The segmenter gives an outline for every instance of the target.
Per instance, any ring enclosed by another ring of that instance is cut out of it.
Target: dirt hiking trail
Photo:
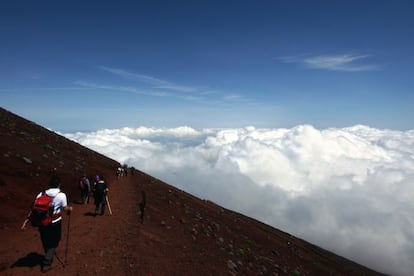
[[[376,275],[368,269],[355,270],[354,263],[347,264],[343,259],[294,237],[236,213],[222,208],[208,201],[203,201],[173,187],[169,186],[150,176],[135,170],[133,175],[109,179],[109,199],[113,214],[109,214],[108,207],[104,216],[94,216],[93,197],[89,204],[78,204],[72,197],[71,204],[75,208],[70,218],[69,238],[67,252],[67,262],[66,267],[55,257],[53,269],[46,274],[53,275],[290,275],[296,271],[297,275]],[[6,240],[2,252],[3,261],[12,265],[1,272],[5,275],[41,275],[39,263],[42,250],[37,229],[28,226],[26,232],[13,228],[14,238]],[[62,239],[57,251],[57,257],[64,263],[65,257],[69,216],[63,216]],[[142,190],[147,193],[147,206],[144,223],[140,222],[139,205]]]

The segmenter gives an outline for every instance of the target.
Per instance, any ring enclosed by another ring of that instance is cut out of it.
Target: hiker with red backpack
[[[22,229],[25,229],[26,224],[30,221],[32,225],[38,227],[42,244],[45,254],[41,266],[42,272],[48,272],[52,267],[53,259],[58,245],[61,239],[62,217],[63,210],[69,215],[74,208],[67,205],[67,195],[60,190],[60,180],[58,176],[53,176],[50,181],[49,185],[49,189],[39,193],[36,197],[31,210],[27,219],[22,226]]]

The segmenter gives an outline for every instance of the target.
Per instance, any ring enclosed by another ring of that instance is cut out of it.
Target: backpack
[[[29,219],[31,223],[32,226],[37,227],[41,227],[49,225],[52,221],[53,211],[54,213],[53,197],[47,195],[46,192],[42,192],[41,196],[35,199],[31,212],[30,218]]]
[[[85,190],[86,189],[86,185],[85,184],[84,179],[81,179],[79,183],[79,187],[81,190]]]
[[[104,181],[100,181],[96,183],[95,184],[94,189],[94,193],[95,199],[97,199],[99,201],[103,199],[105,195],[105,191],[107,187],[106,183]]]

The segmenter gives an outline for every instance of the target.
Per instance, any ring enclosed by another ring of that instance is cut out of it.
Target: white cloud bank
[[[158,129],[141,127],[136,129],[128,128],[84,133],[66,134],[65,136],[114,159],[135,167],[195,195],[255,218],[379,271],[396,275],[410,275],[414,269],[414,189],[414,130],[404,132],[375,129],[363,126],[356,126],[348,128],[318,130],[308,124],[289,129],[258,129],[251,127],[240,129],[211,129],[197,130],[187,127],[171,129]]]

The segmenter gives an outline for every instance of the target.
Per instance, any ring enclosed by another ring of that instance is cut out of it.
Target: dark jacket
[[[96,183],[95,182],[94,190],[94,194],[95,202],[106,202],[106,196],[107,188],[108,188],[106,184],[103,180],[101,180]]]

